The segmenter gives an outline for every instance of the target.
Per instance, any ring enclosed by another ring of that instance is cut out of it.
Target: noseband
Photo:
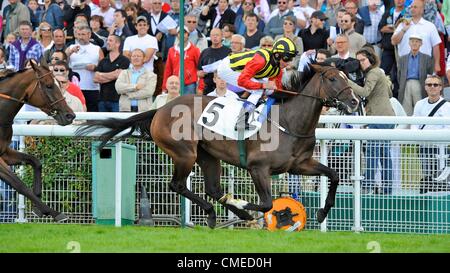
[[[11,96],[3,94],[0,94],[0,98],[1,98],[17,102],[23,104],[27,104],[35,107],[37,106],[32,105],[26,101],[27,96],[29,98],[28,99],[32,97],[36,90],[39,84],[40,89],[43,91],[47,98],[49,102],[49,108],[39,107],[40,108],[46,112],[52,117],[56,116],[58,114],[58,110],[52,110],[53,106],[58,103],[65,99],[62,95],[62,98],[52,102],[51,101],[47,94],[42,87],[41,79],[48,75],[50,75],[53,73],[50,71],[46,73],[44,75],[40,76],[35,71],[35,75],[37,79],[37,80],[33,88],[30,93],[26,92],[23,95],[20,99],[15,98]]]

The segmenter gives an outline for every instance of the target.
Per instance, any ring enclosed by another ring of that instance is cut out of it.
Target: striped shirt
[[[10,52],[9,61],[10,66],[14,67],[14,71],[18,71],[25,68],[23,63],[21,68],[20,59],[20,53],[18,49],[14,46],[10,46],[9,48]],[[43,55],[43,48],[41,44],[40,43],[36,43],[28,49],[25,53],[25,58],[26,60],[31,59],[35,59],[38,63]],[[22,50],[26,49],[27,44],[22,44],[21,42],[21,46]]]

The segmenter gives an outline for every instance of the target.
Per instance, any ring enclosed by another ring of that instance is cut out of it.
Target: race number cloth
[[[230,139],[238,140],[238,132],[234,129],[240,112],[242,108],[243,102],[230,97],[220,97],[211,101],[207,106],[198,120],[198,124],[216,133],[224,136]],[[252,130],[245,130],[244,135],[244,140],[255,134],[261,127],[262,123],[257,120],[266,104],[261,104],[253,113],[249,119],[249,123],[256,126],[256,129]]]

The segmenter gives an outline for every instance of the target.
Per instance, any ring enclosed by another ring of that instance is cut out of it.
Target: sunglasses
[[[197,23],[197,21],[185,21],[188,23]]]
[[[265,47],[273,47],[273,45],[271,44],[263,44],[260,46]]]
[[[62,72],[62,73],[66,72],[66,69],[61,69],[55,68],[54,67],[53,72]]]
[[[428,87],[432,87],[436,88],[442,85],[438,83],[426,83],[425,85]]]
[[[39,30],[44,31],[49,31],[52,29],[48,28],[42,28]]]

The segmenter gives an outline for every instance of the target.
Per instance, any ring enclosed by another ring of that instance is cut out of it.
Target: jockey
[[[236,125],[235,130],[239,130],[248,129],[252,130],[256,127],[249,124],[249,118],[251,114],[255,109],[257,103],[266,89],[267,94],[271,94],[275,89],[282,89],[282,70],[288,66],[288,65],[298,53],[294,42],[288,38],[283,37],[275,41],[272,50],[263,48],[256,50],[233,54],[224,59],[219,65],[217,70],[218,76],[234,87],[251,92],[251,94],[245,102],[241,111]]]

